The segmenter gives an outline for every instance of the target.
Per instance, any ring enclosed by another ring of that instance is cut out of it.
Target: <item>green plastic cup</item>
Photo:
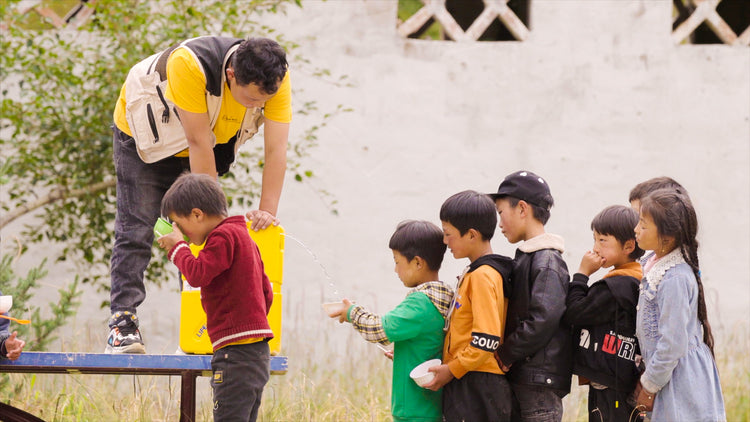
[[[154,233],[157,238],[168,234],[173,231],[172,226],[169,222],[164,219],[159,217],[154,227]]]

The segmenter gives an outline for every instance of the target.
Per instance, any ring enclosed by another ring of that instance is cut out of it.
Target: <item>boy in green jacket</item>
[[[387,345],[394,342],[393,360],[392,395],[391,400],[394,422],[405,421],[436,422],[442,421],[442,391],[431,391],[420,387],[408,375],[414,367],[428,360],[441,358],[444,338],[443,326],[453,295],[452,289],[438,279],[438,273],[446,250],[441,229],[429,222],[409,220],[399,224],[389,243],[395,262],[395,271],[405,286],[411,289],[404,300],[393,310],[381,316],[368,312],[361,306],[344,299],[344,311],[331,316],[342,322],[349,322],[369,342]]]

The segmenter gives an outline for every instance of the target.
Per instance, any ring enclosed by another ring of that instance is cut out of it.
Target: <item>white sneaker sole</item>
[[[145,346],[140,343],[134,343],[127,346],[121,347],[114,347],[109,345],[106,345],[104,353],[109,354],[146,354]]]

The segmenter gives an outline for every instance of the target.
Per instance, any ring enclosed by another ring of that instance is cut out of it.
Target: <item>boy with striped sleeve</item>
[[[446,248],[442,240],[442,231],[435,225],[425,221],[405,221],[399,224],[389,243],[395,262],[395,270],[403,284],[411,289],[404,300],[394,309],[382,316],[370,312],[346,299],[343,311],[332,316],[342,322],[350,322],[366,341],[386,345],[394,342],[394,350],[386,355],[393,359],[392,398],[392,414],[395,422],[409,421],[420,422],[441,422],[441,392],[421,388],[408,375],[414,367],[428,360],[441,358],[444,335],[443,326],[453,294],[452,289],[437,278]]]

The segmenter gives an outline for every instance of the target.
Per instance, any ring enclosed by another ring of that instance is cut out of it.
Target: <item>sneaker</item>
[[[111,354],[115,353],[142,354],[146,353],[140,332],[138,328],[139,324],[137,315],[128,311],[114,313],[110,318],[109,323],[110,331],[105,349],[105,353]]]

